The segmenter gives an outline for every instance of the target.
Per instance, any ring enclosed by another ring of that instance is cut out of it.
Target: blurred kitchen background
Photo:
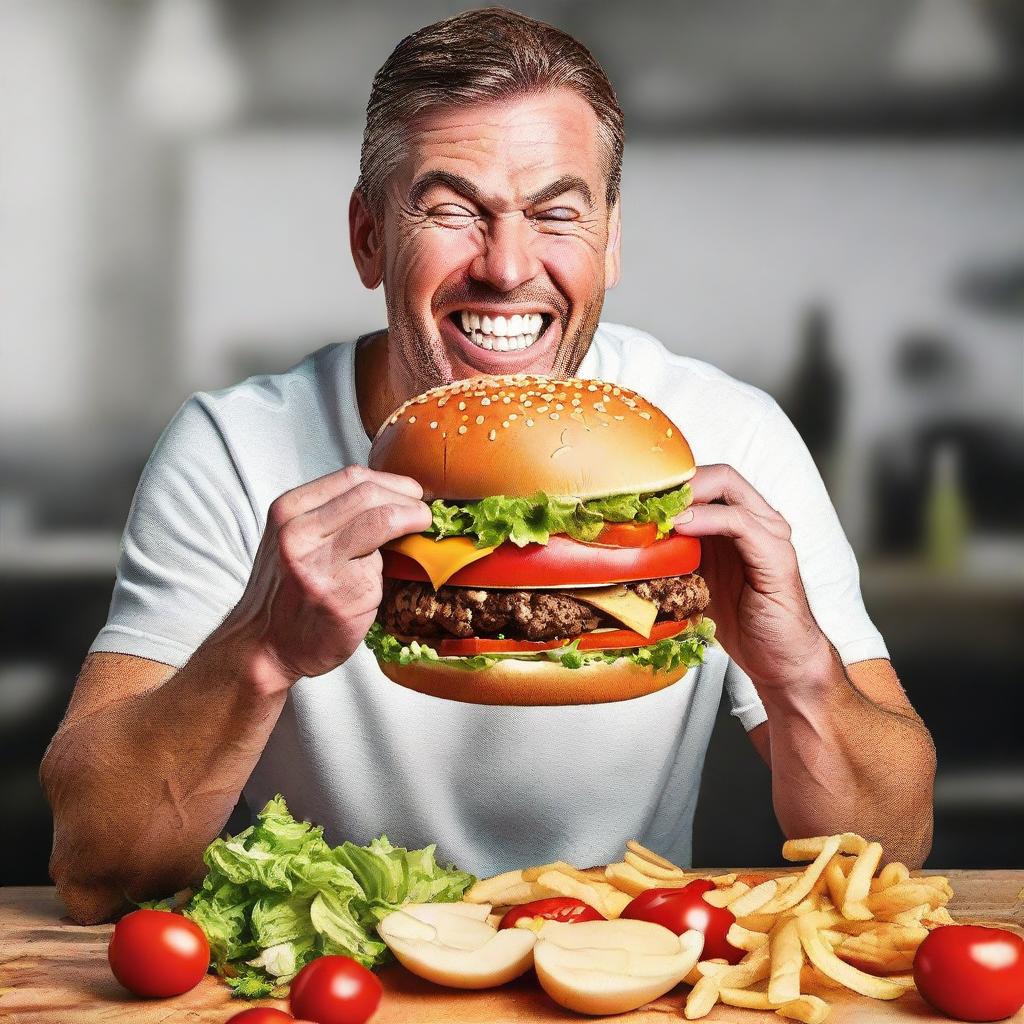
[[[910,696],[932,730],[940,754],[933,867],[1024,865],[1024,389],[1024,5],[1015,0],[632,0],[631,4],[550,0],[518,5],[583,39],[607,68],[627,115],[623,282],[608,296],[604,318],[645,327],[674,350],[707,360],[777,396],[817,458],[862,565],[864,594]],[[400,36],[466,6],[434,0],[368,4],[307,0],[0,0],[0,788],[3,811],[0,882],[44,883],[51,825],[36,777],[39,759],[62,714],[84,652],[105,617],[121,529],[143,464],[162,428],[187,394],[289,366],[309,350],[384,325],[382,294],[361,289],[348,252],[346,214],[371,78]],[[768,773],[724,710],[709,753],[697,823],[695,864],[777,863],[780,837],[770,809]]]

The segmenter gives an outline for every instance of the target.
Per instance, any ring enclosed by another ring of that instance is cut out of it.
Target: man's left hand
[[[717,624],[717,637],[726,651],[760,688],[796,687],[832,656],[829,643],[814,619],[804,589],[788,522],[731,466],[718,464],[700,467],[691,482],[694,499],[692,505],[674,521],[677,533],[702,539],[702,559],[699,571],[709,585],[711,602],[706,612]]]

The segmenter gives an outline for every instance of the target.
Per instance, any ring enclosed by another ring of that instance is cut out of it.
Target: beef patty
[[[428,637],[493,637],[500,633],[508,639],[542,640],[570,638],[600,627],[622,625],[594,608],[558,590],[495,590],[443,586],[435,592],[431,584],[385,579],[378,619],[389,632],[405,636]],[[666,577],[624,584],[640,597],[658,603],[659,617],[679,621],[703,610],[709,602],[708,588],[700,575]]]

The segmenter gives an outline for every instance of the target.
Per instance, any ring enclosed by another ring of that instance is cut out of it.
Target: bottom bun
[[[476,670],[459,669],[440,662],[420,661],[407,665],[390,662],[378,662],[384,674],[395,683],[427,695],[460,702],[493,705],[540,706],[591,704],[620,701],[640,697],[665,688],[683,677],[687,671],[686,665],[667,671],[656,671],[623,658],[613,663],[599,663],[578,669],[568,669],[558,663],[509,659],[499,661],[492,667]]]

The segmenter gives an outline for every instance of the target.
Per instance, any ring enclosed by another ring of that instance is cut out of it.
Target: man
[[[558,858],[591,864],[616,856],[630,835],[687,864],[701,764],[724,684],[735,714],[772,770],[775,811],[789,837],[855,830],[882,841],[889,856],[919,866],[930,847],[934,756],[930,737],[904,694],[859,597],[857,566],[806,448],[772,399],[703,363],[670,354],[648,334],[598,321],[604,293],[619,277],[621,114],[603,71],[579,42],[508,10],[490,9],[450,17],[403,40],[374,79],[358,183],[350,204],[351,246],[362,283],[385,288],[389,327],[352,345],[328,346],[286,373],[191,397],[164,433],[143,476],[129,516],[110,616],[85,662],[67,714],[43,761],[42,780],[55,813],[53,876],[72,917],[100,921],[131,899],[173,891],[200,875],[202,849],[220,832],[243,790],[251,807],[281,790],[297,814],[326,825],[330,839],[365,842],[381,832],[410,847],[437,841],[440,855],[479,875]],[[496,708],[436,700],[390,684],[362,643],[381,596],[381,544],[427,527],[431,517],[415,480],[365,470],[371,437],[393,407],[429,387],[486,371],[599,377],[632,387],[666,410],[686,433],[702,466],[693,483],[695,502],[676,529],[704,539],[704,566],[722,646],[688,682],[633,701],[569,708]],[[542,313],[546,329],[513,331],[498,317]],[[463,309],[484,316],[482,347],[460,328]]]

